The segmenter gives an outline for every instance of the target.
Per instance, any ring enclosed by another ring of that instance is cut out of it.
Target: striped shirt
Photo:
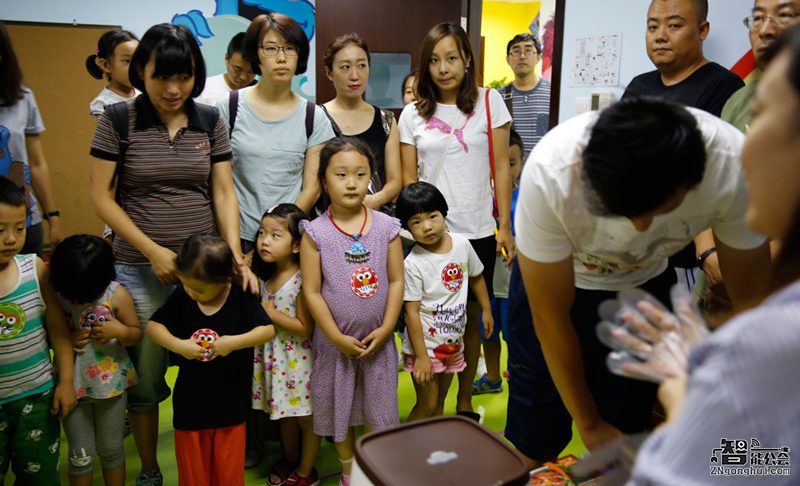
[[[122,208],[138,228],[157,244],[176,252],[187,236],[199,233],[216,233],[210,190],[211,164],[231,160],[231,150],[227,127],[220,117],[213,128],[200,114],[193,100],[187,100],[188,126],[180,129],[171,141],[166,126],[157,116],[145,93],[128,102],[129,144],[123,171],[118,186]],[[119,138],[108,114],[104,113],[99,117],[90,152],[91,156],[116,162],[119,148]],[[141,252],[117,235],[113,245],[117,263],[132,265],[145,265],[150,263]]]
[[[523,141],[524,149],[524,156],[528,155],[549,129],[549,119],[551,87],[550,82],[542,78],[538,84],[533,89],[525,91],[518,90],[512,83],[503,89],[504,94],[510,87],[512,105],[513,129],[518,132]]]
[[[0,296],[0,405],[46,391],[53,387],[52,367],[43,316],[45,307],[39,286],[36,265],[37,255],[15,255],[12,263],[17,265],[19,273],[18,282],[16,288],[4,296]]]
[[[680,485],[684,486],[769,484],[774,485],[800,485],[800,467],[797,462],[800,452],[800,341],[800,281],[774,295],[758,307],[735,318],[693,349],[689,358],[689,378],[685,402],[675,421],[653,433],[640,449],[629,485]],[[788,448],[790,457],[790,474],[765,476],[758,473],[759,466],[776,467],[777,453],[773,454],[772,462],[758,464],[757,450],[744,451],[742,468],[755,467],[755,475],[711,475],[714,469],[726,464],[722,441],[741,440],[751,449],[756,439],[762,448]]]

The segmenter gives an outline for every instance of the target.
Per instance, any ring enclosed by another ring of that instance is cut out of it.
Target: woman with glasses
[[[246,253],[253,248],[263,211],[282,203],[294,203],[307,213],[318,199],[320,192],[317,176],[319,153],[323,144],[335,135],[323,111],[293,92],[291,88],[292,76],[306,72],[309,54],[309,41],[301,26],[291,17],[278,13],[257,16],[246,31],[244,43],[244,56],[261,79],[255,86],[244,88],[219,100],[217,106],[231,129],[230,135],[233,154],[233,177],[240,208],[242,245]]]
[[[370,183],[369,192],[364,202],[368,207],[393,214],[394,200],[402,187],[399,147],[399,139],[394,116],[391,111],[371,105],[363,99],[368,84],[370,73],[370,53],[365,41],[353,32],[338,37],[329,44],[323,56],[323,62],[328,79],[332,81],[336,91],[336,97],[322,106],[331,121],[334,131],[338,135],[352,136],[361,139],[372,149],[376,162]]]

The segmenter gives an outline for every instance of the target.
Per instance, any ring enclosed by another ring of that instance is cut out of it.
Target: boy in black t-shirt
[[[152,316],[146,331],[153,341],[171,351],[173,362],[181,367],[175,384],[173,399],[176,456],[180,485],[222,484],[244,484],[245,421],[250,402],[252,375],[252,348],[274,338],[275,330],[257,297],[232,284],[233,257],[230,249],[222,238],[209,235],[193,235],[186,240],[176,258],[177,275],[181,283],[164,305]]]

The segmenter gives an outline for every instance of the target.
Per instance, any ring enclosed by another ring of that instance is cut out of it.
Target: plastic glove
[[[614,350],[607,358],[607,364],[612,373],[632,378],[659,383],[668,378],[686,375],[689,349],[709,333],[690,292],[683,285],[675,285],[671,291],[671,300],[676,314],[671,313],[651,295],[639,289],[633,289],[620,292],[617,299],[600,304],[599,312],[602,319],[596,330],[599,340]]]

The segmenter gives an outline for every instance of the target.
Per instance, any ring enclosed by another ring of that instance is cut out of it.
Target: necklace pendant
[[[349,263],[363,263],[368,261],[370,257],[370,252],[359,240],[360,235],[353,235],[354,241],[345,253],[345,260]]]

